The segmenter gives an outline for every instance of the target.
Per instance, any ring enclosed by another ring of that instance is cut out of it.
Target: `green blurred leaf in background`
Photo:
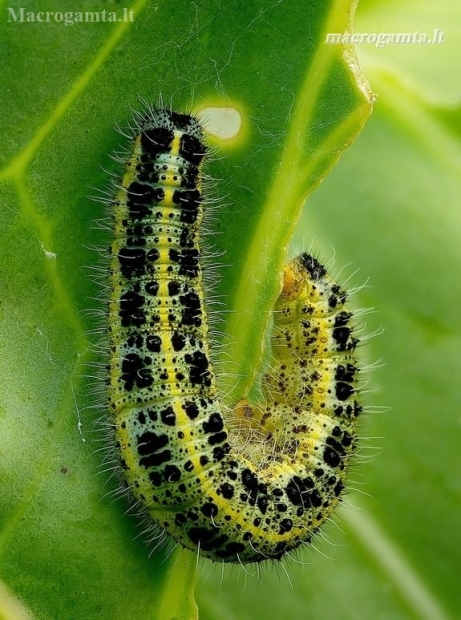
[[[224,352],[221,370],[235,399],[249,391],[269,310],[280,283],[280,271],[303,202],[359,132],[371,109],[365,80],[355,81],[350,50],[324,43],[326,33],[346,31],[354,9],[350,1],[196,2],[139,0],[127,8],[134,11],[134,23],[10,23],[4,2],[0,18],[3,73],[1,97],[3,149],[0,157],[1,205],[1,291],[0,512],[0,617],[21,618],[18,605],[40,619],[194,618],[195,557],[162,549],[150,554],[125,503],[110,496],[119,484],[101,471],[100,436],[92,431],[100,412],[92,410],[85,364],[92,361],[89,332],[96,326],[86,311],[97,293],[85,267],[98,264],[92,248],[107,241],[92,224],[103,213],[86,195],[108,185],[105,169],[120,172],[107,155],[123,141],[113,124],[127,125],[138,94],[155,103],[160,93],[176,107],[197,110],[207,105],[234,106],[243,117],[241,139],[220,144],[208,171],[216,180],[216,194],[226,196],[209,226],[216,235],[215,248],[225,253],[215,294],[229,309],[222,320]],[[460,81],[455,79],[461,12],[447,2],[362,0],[354,30],[358,32],[446,31],[444,45],[359,46],[360,61],[380,100],[364,132],[305,207],[296,231],[295,246],[314,246],[326,261],[335,249],[338,272],[354,273],[353,284],[372,283],[357,294],[357,306],[377,308],[367,319],[367,333],[385,325],[385,333],[369,342],[368,358],[386,363],[370,375],[370,412],[362,427],[365,440],[350,481],[353,490],[335,523],[328,525],[322,538],[284,565],[268,564],[253,578],[241,568],[199,563],[196,597],[202,619],[315,618],[456,618],[461,608],[457,572],[460,561],[458,523],[460,491],[459,338],[460,197]],[[124,11],[120,2],[80,0],[73,11]],[[61,1],[41,0],[41,11],[64,11]],[[25,11],[39,10],[24,1]],[[380,414],[379,405],[392,408]]]

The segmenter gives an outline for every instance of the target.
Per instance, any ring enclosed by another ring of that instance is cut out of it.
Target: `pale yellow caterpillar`
[[[223,407],[210,358],[208,324],[205,310],[200,247],[200,229],[204,209],[201,166],[207,152],[200,122],[191,115],[161,109],[149,111],[137,124],[132,153],[110,209],[113,226],[110,266],[110,296],[107,331],[110,345],[108,405],[115,432],[117,447],[127,486],[155,523],[185,547],[215,561],[246,563],[280,558],[311,538],[337,505],[344,488],[345,477],[356,442],[356,424],[361,408],[357,401],[358,366],[354,352],[356,345],[345,293],[314,257],[304,253],[286,265],[282,288],[273,310],[271,365],[262,381],[260,403],[238,402],[230,412]],[[230,431],[228,417],[241,422],[239,432]]]

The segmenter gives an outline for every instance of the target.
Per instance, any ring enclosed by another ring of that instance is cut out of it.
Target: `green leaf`
[[[149,555],[133,515],[126,514],[127,503],[111,497],[121,483],[110,475],[114,456],[109,452],[104,460],[105,435],[95,430],[95,421],[104,414],[104,399],[98,398],[99,411],[91,407],[92,344],[101,321],[83,310],[104,309],[94,298],[99,293],[84,267],[98,267],[98,256],[89,248],[104,246],[108,238],[92,224],[105,213],[86,196],[107,185],[105,168],[119,175],[120,169],[108,155],[123,139],[113,129],[117,121],[125,127],[130,119],[129,107],[139,108],[138,93],[155,104],[160,93],[177,108],[199,110],[207,106],[233,107],[241,114],[242,126],[237,139],[217,142],[217,155],[206,170],[217,180],[215,192],[226,197],[208,225],[215,249],[226,252],[219,265],[220,281],[214,292],[230,311],[219,315],[218,326],[222,331],[221,387],[233,402],[250,390],[261,359],[261,344],[270,309],[280,287],[280,276],[288,245],[305,199],[333,167],[341,151],[353,141],[370,113],[371,96],[364,79],[357,74],[351,49],[323,44],[326,32],[347,30],[354,9],[350,0],[312,0],[303,6],[295,0],[273,2],[188,2],[139,0],[129,7],[135,21],[64,24],[55,20],[15,22],[9,9],[0,26],[5,43],[1,118],[3,142],[1,168],[1,364],[0,535],[0,573],[6,588],[0,591],[0,613],[9,618],[20,617],[11,607],[18,596],[36,618],[192,618],[197,614],[193,597],[196,558],[191,554],[162,548]],[[80,0],[77,11],[124,12],[118,2]],[[200,585],[203,613],[216,617],[215,599]],[[42,1],[40,11],[64,11],[59,0]],[[38,9],[26,2],[25,15]]]

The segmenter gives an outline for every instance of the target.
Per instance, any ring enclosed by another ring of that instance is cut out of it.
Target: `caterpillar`
[[[303,543],[309,542],[340,500],[350,459],[356,446],[357,419],[362,409],[358,402],[358,367],[352,314],[346,307],[347,295],[315,257],[305,252],[287,264],[284,270],[282,289],[274,307],[271,337],[271,367],[262,377],[260,402],[239,401],[232,408],[224,407],[210,357],[209,330],[204,298],[201,253],[201,226],[206,202],[202,192],[203,176],[202,167],[208,151],[199,119],[161,107],[137,118],[133,147],[122,178],[110,205],[113,235],[110,248],[108,324],[109,353],[107,399],[117,450],[127,487],[155,523],[181,545],[213,561],[247,563],[281,558]]]

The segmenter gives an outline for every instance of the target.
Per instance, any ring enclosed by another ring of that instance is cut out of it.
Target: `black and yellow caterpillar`
[[[132,153],[110,209],[113,226],[109,275],[110,295],[107,330],[109,341],[108,405],[116,437],[116,443],[127,486],[155,523],[182,545],[214,561],[245,563],[277,559],[310,540],[338,503],[356,441],[356,424],[362,407],[357,403],[358,373],[351,313],[346,307],[346,292],[330,278],[325,268],[311,255],[303,253],[285,266],[282,289],[273,311],[271,367],[262,380],[261,403],[238,402],[232,410],[223,406],[211,362],[207,315],[204,304],[200,242],[204,204],[202,192],[202,163],[207,154],[202,127],[195,117],[163,108],[149,111],[137,124]]]

